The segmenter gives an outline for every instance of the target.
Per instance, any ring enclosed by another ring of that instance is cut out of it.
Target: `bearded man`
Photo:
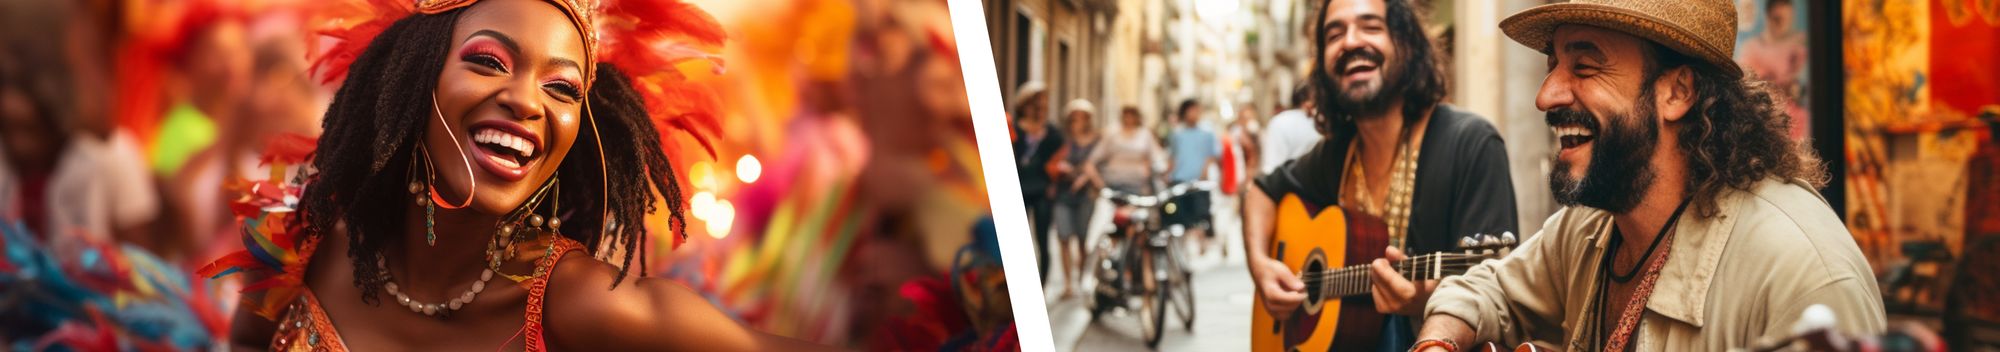
[[[1466,275],[1445,279],[1429,300],[1416,351],[1452,351],[1467,341],[1533,342],[1569,350],[1714,351],[1755,346],[1792,335],[1793,325],[1809,307],[1833,313],[1838,331],[1853,334],[1876,334],[1886,326],[1881,297],[1870,267],[1834,210],[1814,190],[1825,183],[1824,169],[1811,151],[1787,136],[1790,121],[1764,82],[1749,80],[1731,59],[1737,18],[1730,1],[1584,0],[1531,8],[1501,21],[1502,30],[1515,41],[1546,53],[1549,71],[1535,101],[1561,145],[1549,181],[1562,208],[1508,257],[1474,266]]]
[[[1458,239],[1475,234],[1497,234],[1518,231],[1515,200],[1504,145],[1495,127],[1484,118],[1442,103],[1448,88],[1434,48],[1413,5],[1407,0],[1328,0],[1318,6],[1315,66],[1309,79],[1326,137],[1297,159],[1254,181],[1243,200],[1246,260],[1266,311],[1274,317],[1290,317],[1308,298],[1306,281],[1275,256],[1275,207],[1284,197],[1295,196],[1308,206],[1340,206],[1345,212],[1381,218],[1387,226],[1387,248],[1368,248],[1386,253],[1386,258],[1374,260],[1371,279],[1377,311],[1393,314],[1380,327],[1360,327],[1352,335],[1381,337],[1376,345],[1399,351],[1414,343],[1415,324],[1409,319],[1419,313],[1437,280],[1411,280],[1391,269],[1389,261],[1456,248]]]

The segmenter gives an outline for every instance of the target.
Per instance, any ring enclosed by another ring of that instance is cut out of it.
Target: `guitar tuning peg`
[[[1474,247],[1478,246],[1478,241],[1474,238],[1476,235],[1472,236],[1462,237],[1458,244],[1459,247],[1468,249]]]
[[[1497,237],[1489,234],[1480,235],[1480,247],[1491,247],[1500,243]]]
[[[1518,240],[1515,234],[1510,231],[1507,231],[1502,234],[1500,238],[1503,243],[1510,246],[1517,244]]]

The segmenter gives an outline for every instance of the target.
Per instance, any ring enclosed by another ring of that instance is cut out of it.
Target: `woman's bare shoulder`
[[[573,254],[562,259],[552,272],[544,300],[544,331],[551,346],[563,350],[576,349],[607,350],[639,348],[646,349],[675,349],[696,347],[707,350],[732,350],[757,346],[756,334],[720,311],[696,292],[682,284],[668,279],[639,276],[638,272],[628,272],[620,282],[619,267],[587,255]]]
[[[826,350],[830,348],[756,331],[726,314],[697,292],[681,283],[666,278],[642,277],[636,272],[628,272],[620,282],[619,267],[587,255],[572,255],[564,258],[557,264],[545,295],[544,332],[551,348],[558,350],[699,350],[703,351]]]

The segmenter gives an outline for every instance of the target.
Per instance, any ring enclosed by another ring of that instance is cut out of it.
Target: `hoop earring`
[[[461,209],[470,205],[475,197],[477,186],[476,175],[474,175],[470,166],[470,160],[448,122],[442,117],[441,110],[438,106],[434,91],[432,101],[434,115],[452,141],[452,145],[457,151],[465,168],[468,181],[470,185],[467,196],[462,203],[453,205],[445,201],[434,186],[430,188],[430,203],[448,209]],[[434,168],[427,156],[425,160],[427,170]],[[427,181],[435,185],[434,172]]]
[[[609,181],[608,164],[605,152],[602,146],[602,137],[599,131],[599,124],[586,101],[583,110],[590,122],[595,146],[599,155],[600,175],[602,179],[600,185],[601,189],[600,198],[601,203],[600,214],[602,220],[600,224],[600,236],[607,235],[617,232],[616,218],[612,216],[611,210],[608,205],[609,194],[608,187]],[[598,252],[610,252],[601,250]]]

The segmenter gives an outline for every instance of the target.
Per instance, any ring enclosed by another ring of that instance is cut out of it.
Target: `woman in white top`
[[[1122,109],[1120,128],[1105,135],[1084,166],[1085,177],[1081,177],[1077,182],[1094,182],[1094,187],[1108,187],[1119,192],[1136,193],[1151,192],[1152,180],[1156,178],[1154,163],[1164,156],[1164,152],[1155,141],[1154,135],[1145,130],[1139,111],[1135,107],[1128,106]]]

